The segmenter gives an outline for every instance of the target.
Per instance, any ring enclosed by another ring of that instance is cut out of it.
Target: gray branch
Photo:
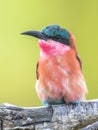
[[[84,130],[97,130],[98,128],[98,100],[93,100],[91,101],[85,101],[78,104],[68,104],[56,105],[44,107],[31,107],[33,108],[27,107],[29,108],[15,106],[10,104],[4,104],[0,105],[0,130],[75,130],[79,129]],[[83,128],[84,127],[86,128]]]

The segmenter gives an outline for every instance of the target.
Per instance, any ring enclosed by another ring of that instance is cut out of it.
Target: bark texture
[[[93,100],[91,101],[86,101],[76,104],[69,104],[55,105],[44,107],[27,107],[29,108],[24,107],[20,107],[5,103],[0,105],[0,130],[79,130],[77,129],[86,130],[97,130],[98,128],[98,100]]]

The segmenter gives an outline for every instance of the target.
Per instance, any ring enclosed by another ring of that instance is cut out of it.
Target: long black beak
[[[23,35],[27,35],[35,37],[39,39],[47,40],[47,36],[45,35],[41,32],[37,31],[31,31],[33,30],[29,31],[28,31],[21,33]]]

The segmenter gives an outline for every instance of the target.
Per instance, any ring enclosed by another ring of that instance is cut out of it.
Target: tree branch
[[[9,104],[2,104],[0,107],[0,130],[77,130],[78,128],[82,128],[81,130],[89,130],[88,128],[98,128],[98,124],[96,121],[98,121],[98,100],[93,100],[91,101],[85,101],[78,104],[68,104],[56,105],[44,107],[36,107],[32,108],[28,107],[28,108],[23,107],[19,107]],[[96,122],[97,123],[91,124],[94,122]],[[87,127],[85,127],[86,125]],[[85,128],[83,128],[84,126]],[[93,130],[95,129],[91,129]]]

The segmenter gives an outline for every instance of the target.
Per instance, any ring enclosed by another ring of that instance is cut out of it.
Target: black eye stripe
[[[63,38],[59,35],[49,36],[44,33],[43,33],[48,39],[52,39],[53,40],[61,43],[69,46],[70,45],[70,41],[67,39]]]
[[[62,38],[60,39],[55,39],[55,41],[59,42],[66,45],[70,45],[70,44],[69,40]]]

